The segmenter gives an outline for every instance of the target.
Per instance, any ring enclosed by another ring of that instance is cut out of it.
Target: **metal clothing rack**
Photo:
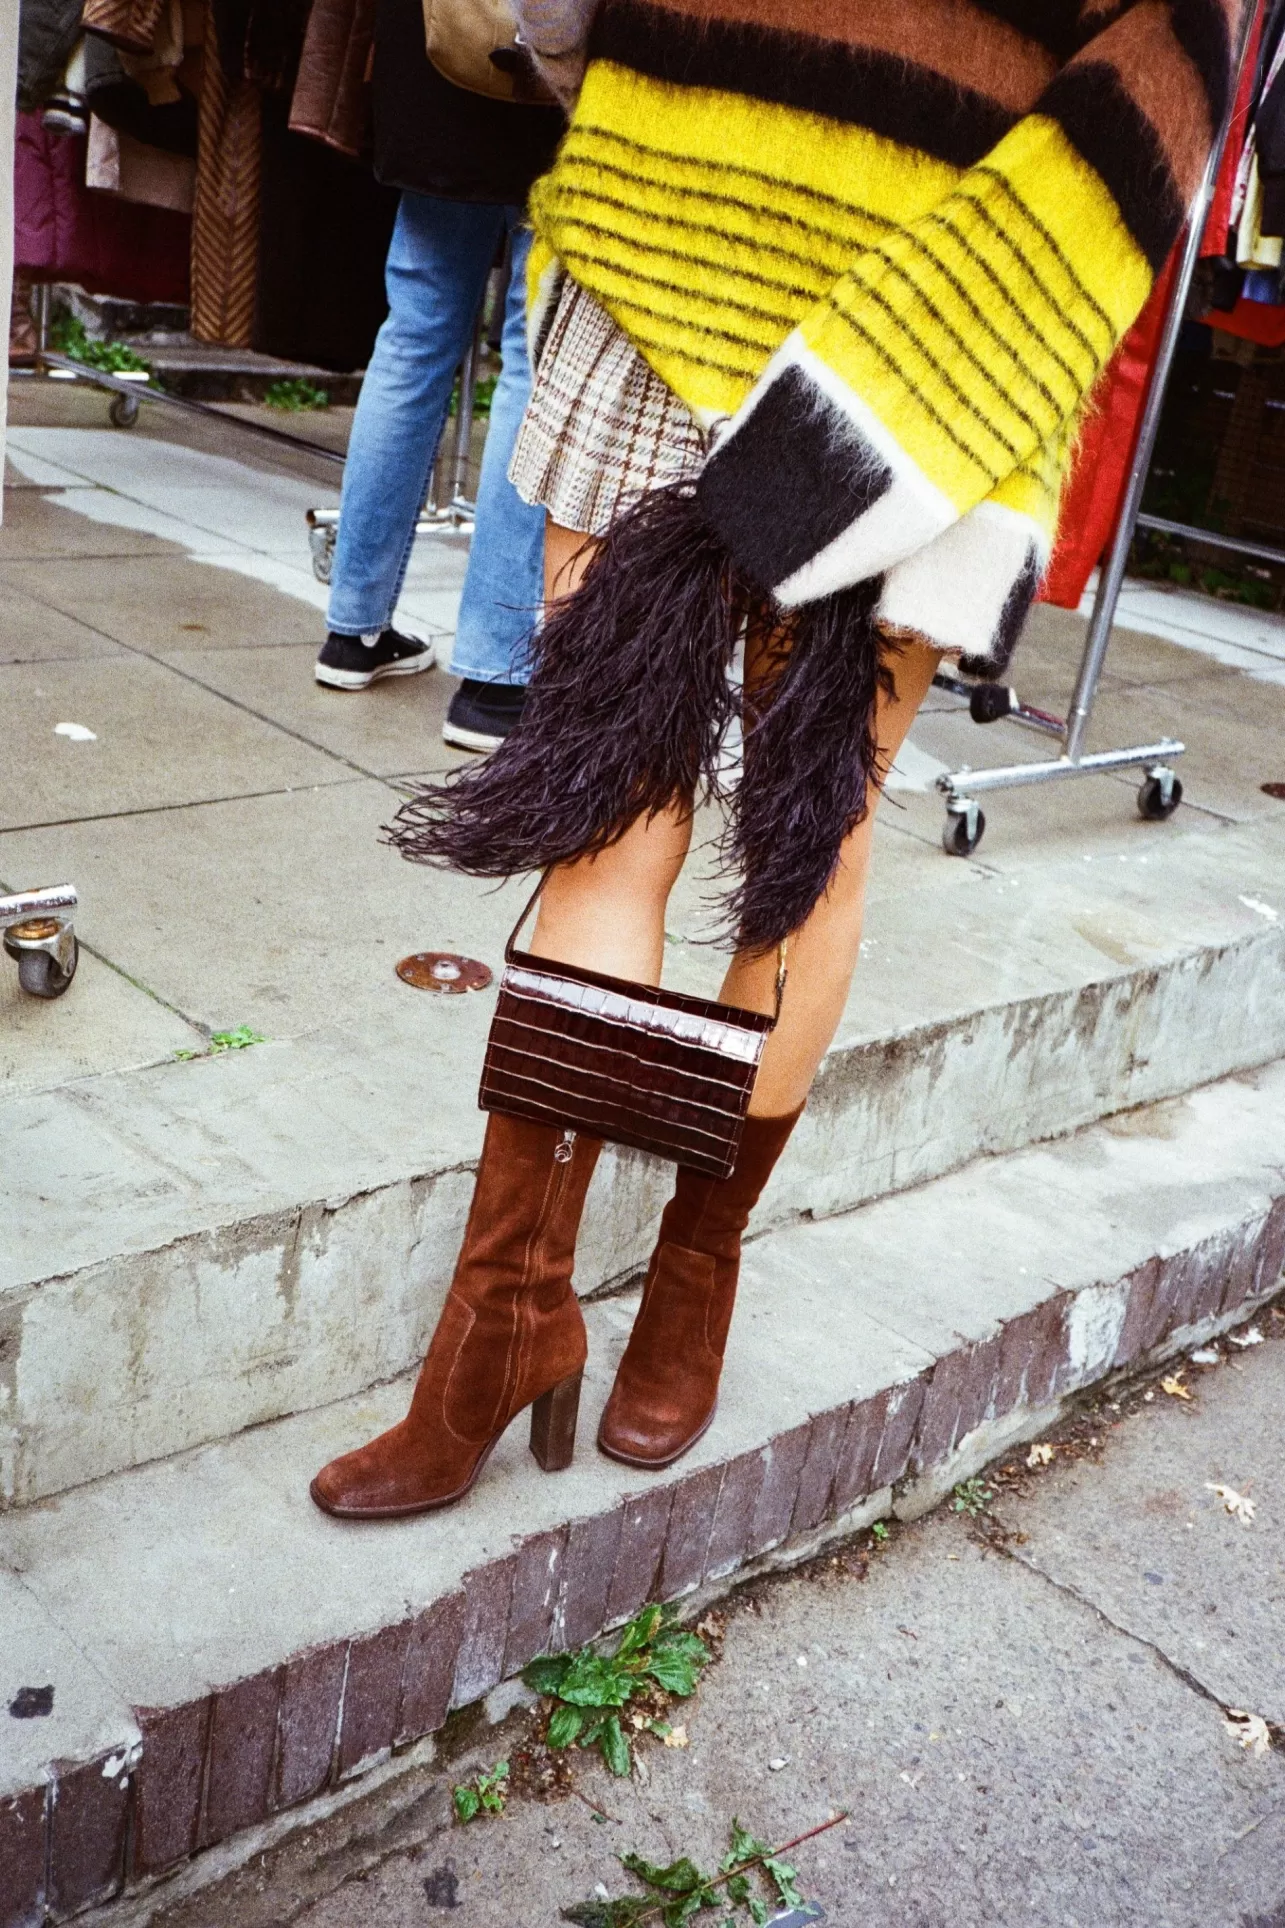
[[[219,407],[153,387],[141,376],[111,374],[48,348],[51,286],[43,282],[35,288],[35,313],[37,340],[32,370],[10,369],[10,379],[71,379],[103,389],[114,397],[108,414],[115,427],[131,428],[137,420],[141,403],[155,404],[204,417],[343,467],[344,456],[300,436],[234,415]]]
[[[992,791],[1138,768],[1144,773],[1137,799],[1140,815],[1158,821],[1170,816],[1182,799],[1182,786],[1170,763],[1185,752],[1184,743],[1166,735],[1148,743],[1088,753],[1083,750],[1136,526],[1173,527],[1139,513],[1190,288],[1196,271],[1205,224],[1230,126],[1256,8],[1250,4],[1242,21],[1226,111],[1189,210],[1182,254],[1169,301],[1114,537],[1100,575],[1069,714],[1064,719],[1020,702],[1010,686],[971,684],[945,672],[934,678],[935,685],[967,699],[973,720],[982,724],[1005,718],[1061,742],[1060,754],[1050,759],[978,769],[964,767],[938,776],[936,786],[945,799],[946,819],[942,839],[947,854],[968,856],[978,847],[986,824],[978,798]]]
[[[415,522],[415,536],[437,533],[444,529],[472,531],[476,516],[476,504],[466,493],[474,416],[474,395],[486,307],[485,297],[476,317],[474,331],[458,371],[458,395],[453,442],[448,463],[444,450],[440,452],[434,465],[426,501]],[[330,582],[340,517],[339,508],[311,508],[305,512],[314,574],[322,583]],[[438,498],[449,466],[446,501],[439,504]]]
[[[110,394],[109,420],[122,430],[136,425],[142,403],[157,404],[207,418],[341,468],[346,456],[301,436],[235,415],[219,407],[152,387],[144,375],[114,374],[74,359],[49,348],[51,286],[45,282],[35,287],[36,346],[31,369],[10,369],[10,378],[72,380],[94,386]],[[448,466],[441,457],[435,465],[427,499],[414,527],[416,536],[447,529],[472,529],[476,507],[466,490],[474,411],[474,395],[486,303],[480,306],[474,333],[458,372],[459,396],[447,498],[439,505],[440,478]],[[340,514],[338,509],[316,508],[306,511],[313,572],[321,582],[329,583]]]

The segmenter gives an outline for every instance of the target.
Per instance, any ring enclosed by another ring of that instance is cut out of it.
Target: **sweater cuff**
[[[959,515],[948,497],[930,481],[860,399],[810,350],[797,329],[786,340],[707,458],[697,489],[700,509],[746,577],[786,607],[807,603],[882,573],[940,536]]]
[[[1034,520],[997,503],[988,502],[978,505],[927,546],[886,573],[877,612],[879,627],[896,636],[909,636],[947,652],[960,653],[970,673],[996,677],[1006,668],[1050,559],[1048,533]]]

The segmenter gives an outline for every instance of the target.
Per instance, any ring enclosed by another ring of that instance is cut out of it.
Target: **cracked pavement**
[[[727,1605],[722,1659],[682,1713],[691,1743],[684,1751],[646,1744],[647,1783],[613,1781],[596,1761],[576,1756],[577,1786],[612,1818],[597,1818],[585,1800],[513,1800],[505,1818],[449,1828],[449,1785],[521,1744],[528,1714],[458,1732],[451,1764],[410,1770],[195,1897],[149,1908],[163,1928],[417,1928],[440,1920],[496,1928],[542,1928],[604,1881],[613,1895],[632,1889],[612,1857],[631,1848],[661,1862],[688,1851],[710,1866],[723,1854],[733,1814],[760,1836],[782,1843],[845,1809],[851,1818],[796,1852],[802,1887],[833,1923],[899,1928],[1135,1928],[1285,1928],[1285,1310],[1259,1319],[1265,1342],[1242,1349],[1224,1342],[1218,1367],[1180,1369],[1190,1400],[1151,1385],[1106,1397],[1051,1434],[1053,1463],[1027,1473],[1025,1446],[1003,1462],[987,1513],[975,1522],[947,1507],[876,1546],[869,1535],[791,1575],[753,1582]],[[1226,1720],[1232,1708],[1263,1716],[1274,1744],[1261,1753],[1242,1746]],[[1254,1500],[1252,1525],[1229,1513],[1217,1485]]]

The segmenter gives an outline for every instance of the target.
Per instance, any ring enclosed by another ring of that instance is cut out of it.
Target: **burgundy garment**
[[[126,202],[84,186],[86,139],[48,134],[38,112],[17,115],[14,187],[15,217],[15,268],[38,279],[76,282],[90,292],[105,292],[138,302],[188,302],[190,217],[168,210]]]

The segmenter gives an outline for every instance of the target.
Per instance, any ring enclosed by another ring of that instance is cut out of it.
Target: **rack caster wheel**
[[[108,410],[110,422],[116,427],[124,429],[133,427],[137,421],[139,413],[139,402],[135,396],[118,393],[113,397]]]
[[[45,952],[26,952],[18,958],[19,986],[26,994],[42,999],[51,1000],[62,996],[69,987],[75,974],[78,961],[79,949],[77,941],[72,939],[69,967],[64,970],[52,956]]]
[[[972,800],[961,800],[957,807],[948,807],[946,822],[942,834],[943,847],[947,854],[962,857],[970,856],[979,844],[984,833],[986,821],[983,811]]]
[[[969,712],[974,723],[987,724],[1004,718],[1020,707],[1015,691],[1008,685],[980,683],[973,687],[969,694]]]
[[[28,995],[47,1000],[61,997],[70,986],[78,965],[79,947],[74,934],[65,926],[48,933],[43,927],[47,919],[15,927],[4,935],[4,950],[17,961],[20,988]]]
[[[337,523],[314,524],[309,527],[309,539],[312,567],[315,578],[323,584],[328,584],[331,580],[333,561],[337,537]]]
[[[1157,767],[1147,771],[1137,795],[1137,805],[1140,816],[1147,821],[1162,821],[1168,819],[1177,809],[1183,797],[1183,786],[1174,772],[1165,767]]]

